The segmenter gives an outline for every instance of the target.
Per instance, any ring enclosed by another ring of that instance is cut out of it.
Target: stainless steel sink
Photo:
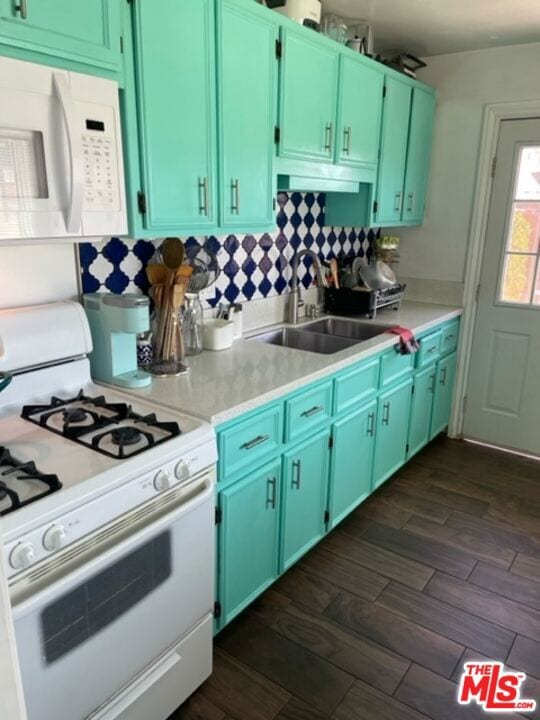
[[[255,335],[250,338],[259,342],[306,351],[321,354],[332,354],[356,344],[358,340],[327,334],[319,334],[315,332],[284,327]]]
[[[387,331],[389,326],[379,324],[367,323],[369,322],[362,323],[357,321],[340,318],[329,317],[311,323],[302,327],[302,331],[320,334],[332,337],[337,337],[353,339],[357,342],[369,339],[377,336]]]

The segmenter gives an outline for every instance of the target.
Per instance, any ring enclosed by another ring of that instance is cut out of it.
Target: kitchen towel
[[[419,350],[420,344],[415,338],[411,330],[400,326],[396,326],[388,329],[386,332],[398,335],[400,340],[399,350],[400,354],[411,354],[416,352]]]

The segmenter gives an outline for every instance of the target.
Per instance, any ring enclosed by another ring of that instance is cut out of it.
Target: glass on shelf
[[[347,26],[343,19],[334,14],[329,14],[324,17],[323,26],[323,34],[341,44],[345,44],[347,40]]]

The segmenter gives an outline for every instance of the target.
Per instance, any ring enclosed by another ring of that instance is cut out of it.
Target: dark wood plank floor
[[[169,720],[444,720],[488,717],[479,707],[460,708],[455,702],[456,686],[464,660],[490,658],[529,674],[523,693],[540,701],[540,464],[440,436],[346,520],[216,638],[214,674]]]

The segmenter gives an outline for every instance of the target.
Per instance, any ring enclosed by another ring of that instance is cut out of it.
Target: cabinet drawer
[[[312,431],[324,426],[331,416],[332,412],[332,381],[322,384],[285,402],[285,438],[286,442],[298,439]]]
[[[235,476],[252,469],[278,452],[281,446],[283,433],[282,410],[281,405],[275,405],[228,428],[218,433],[218,439],[220,478]]]
[[[458,344],[459,332],[459,319],[449,324],[442,329],[441,350],[441,357],[455,350]]]
[[[379,379],[380,359],[378,358],[364,363],[338,377],[334,381],[334,414],[338,414],[350,409],[355,409],[361,403],[375,395],[378,388]]]
[[[414,354],[403,355],[398,352],[397,345],[393,349],[388,351],[382,355],[381,360],[380,387],[384,388],[398,380],[407,377],[412,371],[414,364]]]
[[[420,341],[420,348],[417,355],[417,366],[419,369],[428,365],[439,358],[441,349],[442,331],[438,330],[423,337]]]

